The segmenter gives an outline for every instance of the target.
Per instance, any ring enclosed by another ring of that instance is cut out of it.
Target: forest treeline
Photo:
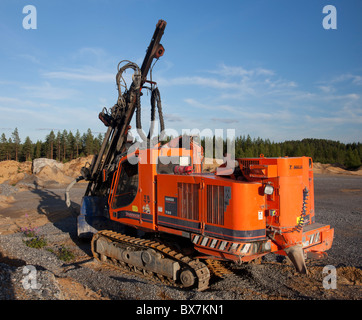
[[[99,150],[103,140],[103,135],[100,133],[95,137],[89,128],[86,133],[81,134],[78,129],[75,133],[66,130],[54,132],[53,130],[45,137],[45,141],[38,140],[34,143],[28,135],[23,142],[20,138],[18,130],[16,127],[14,131],[8,138],[3,132],[0,137],[0,161],[7,160],[13,160],[22,162],[44,157],[62,162],[66,162],[76,158],[91,155],[97,153]]]
[[[356,168],[362,165],[362,143],[350,143],[346,144],[336,141],[321,139],[307,139],[291,141],[277,142],[273,142],[268,139],[254,138],[253,140],[249,135],[237,137],[233,142],[235,146],[235,158],[250,157],[258,157],[261,153],[266,157],[274,157],[287,156],[291,157],[304,156],[308,156],[312,157],[314,162],[337,164],[343,165],[347,168]],[[27,136],[24,141],[21,141],[17,127],[8,138],[3,132],[0,137],[0,161],[6,160],[27,161],[43,157],[57,160],[61,162],[66,162],[79,157],[95,154],[99,151],[103,140],[103,134],[94,135],[90,128],[86,132],[81,134],[78,129],[75,133],[66,130],[54,132],[53,130],[46,136],[44,141],[37,140],[35,143]],[[224,152],[227,152],[227,141],[223,140]],[[205,148],[205,139],[201,139],[201,144]],[[218,144],[214,140],[214,145]]]
[[[349,169],[357,168],[362,165],[362,142],[345,144],[337,141],[322,139],[309,139],[285,141],[278,143],[272,142],[268,139],[264,140],[260,138],[255,139],[251,139],[250,136],[243,136],[235,139],[235,158],[260,156],[258,155],[262,154],[266,157],[276,157],[287,156],[291,157],[306,156],[312,157],[313,161],[322,163],[337,164],[341,165]]]

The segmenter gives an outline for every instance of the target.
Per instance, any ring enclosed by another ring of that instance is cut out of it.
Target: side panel
[[[299,176],[295,176],[289,177],[283,176],[279,178],[280,188],[279,187],[280,204],[280,208],[279,225],[284,228],[294,228],[298,223],[298,218],[302,215],[303,197],[303,189],[304,189],[301,177]]]
[[[291,158],[285,157],[283,158],[267,158],[253,159],[253,161],[259,161],[260,164],[266,166],[273,165],[277,165],[277,173],[276,177],[264,179],[264,183],[271,183],[275,190],[273,194],[266,196],[267,202],[267,224],[274,228],[291,229],[296,228],[299,223],[302,213],[304,214],[303,221],[304,225],[308,225],[315,222],[314,201],[313,166],[312,159],[308,157]]]
[[[206,209],[204,234],[207,235],[224,239],[238,241],[252,241],[264,239],[266,234],[265,199],[261,189],[261,183],[244,182],[220,178],[205,178],[204,201],[204,206]]]
[[[266,231],[265,200],[260,183],[245,182],[235,181],[218,177],[209,177],[198,175],[191,176],[169,175],[157,175],[157,221],[160,226],[206,235],[226,240],[243,241],[253,241],[265,239]]]
[[[192,232],[201,232],[202,223],[201,222],[202,213],[201,198],[201,178],[193,176],[186,176],[159,174],[157,177],[157,220],[159,225],[171,228]]]

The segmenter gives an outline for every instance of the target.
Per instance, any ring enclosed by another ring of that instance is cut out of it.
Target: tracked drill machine
[[[167,23],[161,19],[157,24],[141,68],[127,60],[119,64],[116,79],[119,95],[116,103],[109,111],[105,109],[98,116],[108,128],[99,153],[89,166],[82,167],[81,176],[74,182],[84,179],[89,181],[78,218],[78,233],[79,237],[92,236],[91,247],[95,258],[103,263],[176,286],[205,290],[208,286],[212,261],[247,262],[271,253],[288,256],[299,273],[307,273],[305,258],[321,258],[332,245],[334,231],[327,225],[315,222],[313,171],[312,159],[307,157],[251,158],[236,159],[221,165],[215,173],[203,173],[203,148],[191,137],[181,136],[165,143],[153,139],[151,129],[147,137],[140,128],[140,98],[143,90],[151,90],[151,120],[155,120],[155,111],[158,106],[161,135],[164,130],[160,95],[156,82],[146,79],[154,59],[156,61],[165,53],[160,41]],[[136,143],[129,134],[131,119],[136,112],[136,128],[143,141]],[[127,88],[123,80],[123,73],[129,69],[133,72],[132,84]]]

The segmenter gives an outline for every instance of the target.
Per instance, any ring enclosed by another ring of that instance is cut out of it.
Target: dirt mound
[[[39,168],[37,172],[32,169],[36,179],[36,183],[40,186],[59,185],[67,185],[71,182],[76,178],[80,176],[80,169],[88,163],[90,164],[93,156],[89,156],[82,158],[78,158],[66,163],[53,162],[47,163]]]
[[[87,156],[89,157],[84,157],[75,159],[69,162],[63,164],[63,168],[62,170],[64,174],[73,178],[80,176],[80,171],[82,167],[84,167],[88,162],[89,164],[92,162],[93,156]]]
[[[351,175],[362,176],[362,166],[358,169],[353,171],[351,170],[347,170],[338,165],[332,164],[324,164],[316,162],[313,166],[313,172],[316,174],[338,174]]]
[[[80,175],[80,169],[88,163],[90,164],[93,156],[87,156],[89,157],[78,158],[67,163],[61,163],[54,160],[42,158],[36,159],[32,162],[29,161],[22,163],[17,162],[12,160],[8,161],[0,161],[0,184],[6,183],[9,185],[16,185],[20,187],[49,186],[49,184],[65,185],[70,183],[74,179]]]
[[[26,190],[41,190],[44,188],[64,188],[76,178],[80,176],[80,172],[81,168],[92,161],[92,156],[79,158],[64,164],[54,160],[42,158],[36,159],[32,162],[27,162],[21,163],[14,161],[4,161],[0,162],[0,209],[4,214],[4,210],[12,206],[15,200],[13,196],[16,196],[18,192]]]
[[[44,166],[39,172],[36,176],[38,181],[38,184],[42,184],[39,182],[50,182],[58,184],[69,184],[73,179],[73,178],[66,175],[61,170],[56,167],[54,167]]]
[[[0,164],[0,183],[4,183],[6,181],[10,184],[15,184],[19,181],[25,178],[26,176],[31,174],[32,162],[29,161],[21,163],[11,160],[7,160],[9,161],[1,161]]]

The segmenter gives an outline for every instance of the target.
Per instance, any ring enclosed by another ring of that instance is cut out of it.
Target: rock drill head
[[[296,269],[296,271],[302,274],[308,274],[304,256],[304,252],[302,247],[303,246],[299,244],[285,249],[284,250]]]

